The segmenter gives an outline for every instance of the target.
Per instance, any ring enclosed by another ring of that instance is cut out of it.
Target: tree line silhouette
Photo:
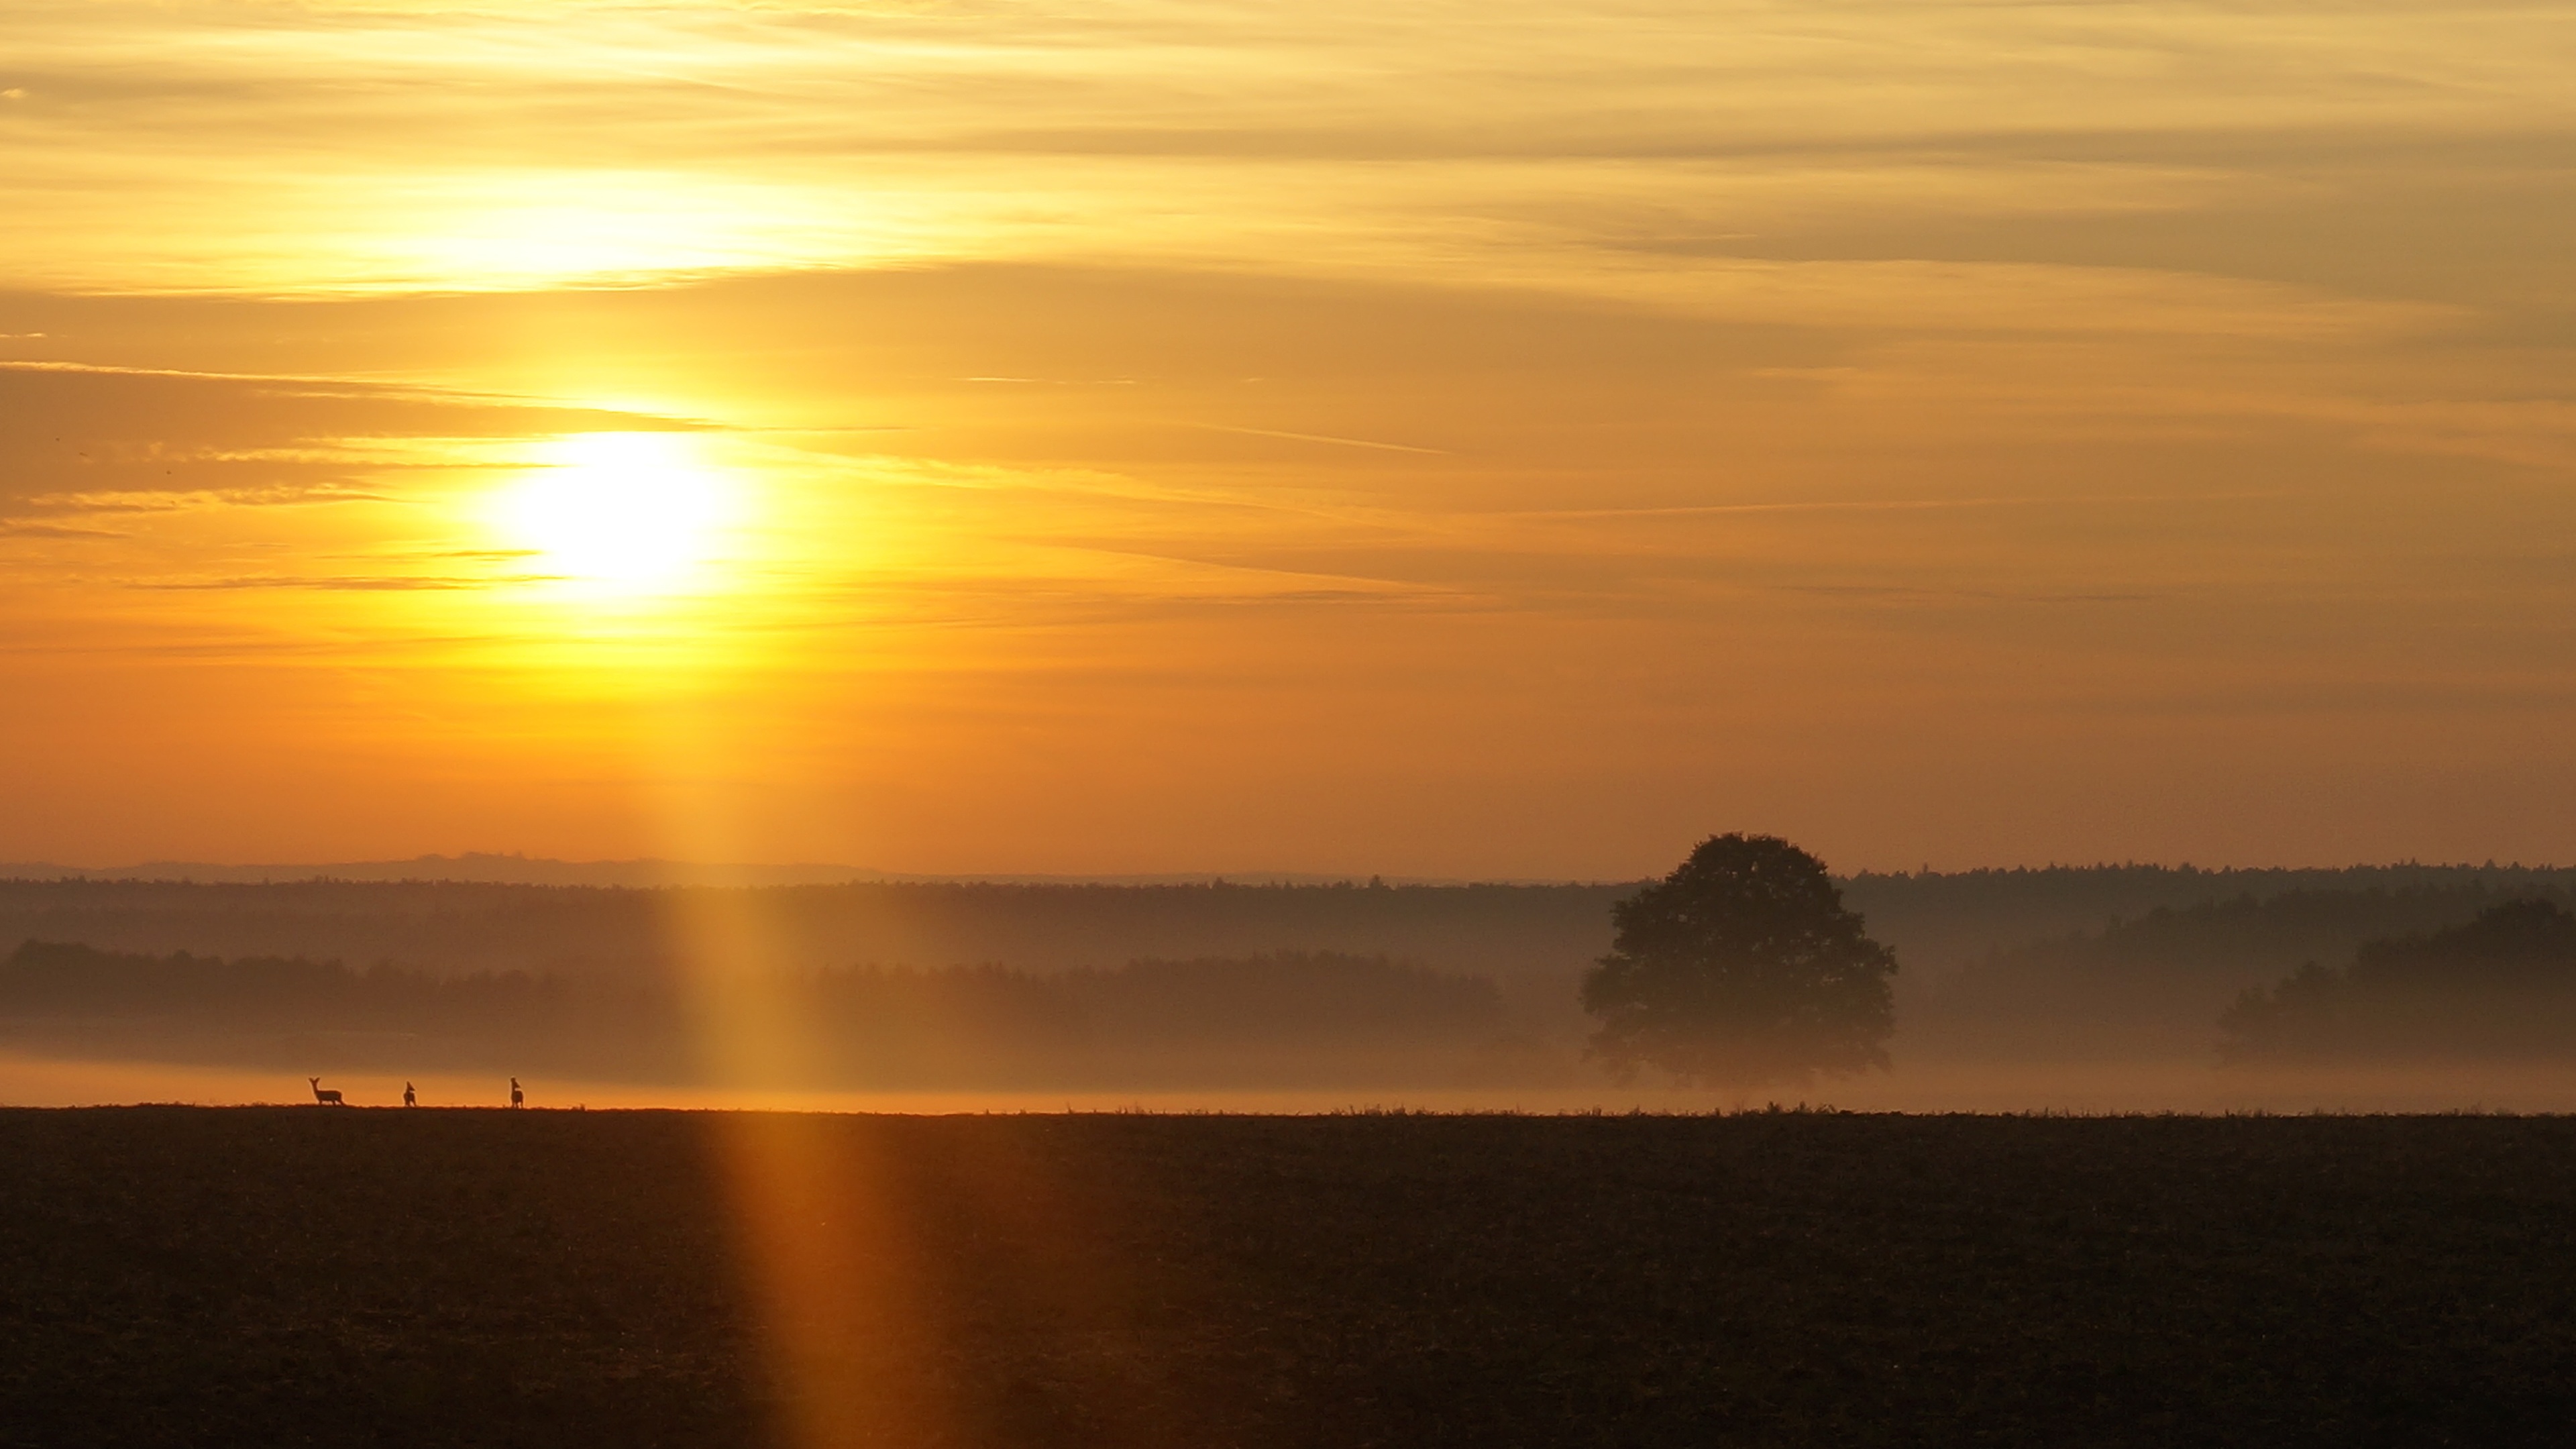
[[[2139,866],[1835,877],[1788,841],[1713,836],[1790,868],[1804,924],[1786,932],[1750,916],[1729,927],[1677,880],[1751,875],[1692,864],[1644,887],[866,885],[663,890],[319,881],[253,886],[120,882],[0,882],[0,922],[54,927],[0,967],[0,1040],[65,1052],[328,1065],[496,1067],[686,1080],[700,1044],[684,1002],[737,967],[687,956],[688,915],[715,903],[751,911],[777,948],[759,982],[819,1044],[793,1069],[817,1081],[853,1085],[1575,1081],[1585,1051],[1611,1070],[1739,1086],[1907,1059],[2212,1060],[2223,1012],[2227,1059],[2244,1063],[2398,1051],[2396,997],[2375,966],[2339,967],[2372,943],[2431,936],[2513,901],[2565,899],[2576,873],[2509,866],[2222,872]],[[2551,1007],[2525,991],[2515,1036],[2455,1025],[2451,1050],[2539,1051],[2555,1029]],[[239,950],[242,942],[356,943],[383,948],[377,966],[316,948]],[[1799,987],[1798,959],[1840,982],[1822,996]],[[197,930],[232,950],[157,945]]]
[[[992,961],[1039,973],[1152,959],[1242,958],[1283,949],[1383,956],[1491,976],[1573,968],[1608,944],[1608,907],[1633,885],[1048,885],[896,882],[806,886],[629,888],[420,881],[387,883],[315,880],[258,884],[88,880],[0,880],[0,940],[73,940],[126,951],[398,962],[446,973],[489,971],[634,974],[673,968],[686,953],[690,922],[712,912],[755,920],[781,963],[812,970],[864,961],[931,967]]]
[[[2247,990],[2222,1017],[2222,1056],[2236,1063],[2275,1063],[2324,1059],[2488,1060],[2576,1056],[2576,916],[2550,900],[2524,899],[2494,904],[2468,923],[2364,943],[2346,968],[2328,968],[2311,960],[2277,984]]]
[[[813,971],[863,961],[930,967],[990,961],[1033,972],[1119,965],[1137,959],[1241,958],[1284,950],[1385,956],[1494,980],[1516,1003],[1544,997],[1570,1012],[1572,981],[1612,944],[1611,908],[1646,882],[1551,885],[1067,885],[877,882],[809,886],[640,888],[447,881],[281,881],[272,884],[0,879],[0,940],[80,941],[120,951],[398,963],[442,974],[656,975],[682,967],[690,919],[711,908],[756,921],[784,964]],[[1846,876],[1844,901],[1907,963],[1906,981],[1918,986],[2002,952],[2099,931],[2106,922],[2236,900],[2264,902],[2299,893],[2356,900],[2368,895],[2570,895],[2576,871],[2499,866],[2384,866],[2329,870],[2197,870],[2189,867],[2111,865]]]
[[[1453,1077],[1512,1047],[1500,996],[1491,983],[1382,957],[1285,951],[1251,957],[1136,961],[1117,968],[1035,973],[994,965],[923,968],[870,966],[732,978],[704,989],[756,993],[788,1012],[808,1053],[783,1057],[781,1085],[918,1086],[1299,1080],[1365,1066],[1381,1079]],[[522,1064],[531,1069],[673,1080],[688,1076],[700,1044],[688,993],[673,983],[495,972],[443,978],[416,970],[274,957],[232,958],[116,952],[76,943],[27,941],[0,963],[0,1032],[24,1045],[129,1049],[184,1058],[405,1068]]]

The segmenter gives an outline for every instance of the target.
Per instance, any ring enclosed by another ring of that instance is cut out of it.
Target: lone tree
[[[1843,908],[1840,891],[1817,858],[1778,837],[1729,834],[1706,839],[1671,875],[1613,906],[1615,945],[1584,977],[1581,1002],[1602,1023],[1590,1051],[1626,1081],[1642,1066],[1658,1067],[1689,1083],[1734,1087],[1808,1081],[1818,1074],[1849,1074],[1889,1064],[1884,1045],[1892,1030],[1894,954],[1865,934],[1861,916]]]

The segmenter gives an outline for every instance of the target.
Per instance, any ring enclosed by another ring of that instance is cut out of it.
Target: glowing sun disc
[[[724,485],[697,461],[687,435],[656,433],[596,433],[571,436],[549,446],[545,465],[510,488],[502,500],[500,523],[513,539],[538,555],[531,562],[539,572],[618,591],[640,591],[671,587],[683,582],[706,561],[730,502]]]

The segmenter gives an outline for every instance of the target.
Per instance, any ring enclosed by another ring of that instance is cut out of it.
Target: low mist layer
[[[1006,885],[889,883],[726,889],[310,880],[266,885],[115,881],[0,881],[0,1051],[19,1063],[121,1063],[138,1084],[124,1095],[32,1064],[0,1086],[6,1100],[134,1100],[156,1063],[246,1074],[169,1093],[194,1099],[275,1100],[335,1072],[365,1083],[455,1077],[477,1100],[507,1074],[550,1083],[548,1101],[700,1100],[691,1094],[922,1094],[988,1106],[1029,1098],[1316,1106],[1385,1099],[1526,1108],[1725,1105],[1735,1097],[1613,1082],[1591,1058],[1576,986],[1609,942],[1609,907],[1633,886]],[[2501,995],[2442,965],[2520,920],[2545,947],[2576,871],[2406,866],[2333,871],[2201,871],[2140,866],[1855,877],[1843,890],[1900,960],[1892,1070],[1754,1094],[1868,1107],[2078,1110],[2559,1106],[2576,1100],[2576,997],[2550,971]],[[729,956],[701,925],[716,913],[761,949]],[[774,1047],[740,1032],[744,1019],[779,1027]]]
[[[750,1068],[751,1085],[807,1089],[1272,1085],[1356,1081],[1450,1085],[1533,1074],[1533,1045],[1509,1038],[1500,996],[1491,983],[1373,957],[1294,953],[1237,960],[1150,961],[1042,975],[996,966],[927,969],[867,967],[726,983],[718,987],[794,1015],[800,1046]],[[362,970],[299,959],[154,957],[62,943],[28,942],[0,964],[0,1014],[9,1042],[28,1050],[292,1069],[446,1072],[470,1068],[684,1084],[706,1076],[707,1043],[698,1037],[687,994],[668,982],[500,973],[442,977],[388,965]]]

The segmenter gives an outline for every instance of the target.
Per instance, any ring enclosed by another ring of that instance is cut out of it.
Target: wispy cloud
[[[165,579],[128,581],[127,587],[159,591],[312,590],[334,592],[448,592],[521,586],[562,581],[561,575],[524,573],[492,576],[382,575],[268,575],[205,579]]]
[[[2059,248],[1945,257],[1987,222],[2267,216],[2288,186],[2387,196],[2439,182],[2456,201],[2548,184],[2530,138],[2565,135],[2564,33],[2546,6],[2373,5],[2276,12],[2142,3],[2056,8],[1970,3],[1512,3],[1415,9],[1128,0],[1071,11],[1039,6],[560,5],[516,11],[425,6],[232,7],[106,2],[22,7],[13,18],[13,66],[26,77],[0,200],[25,219],[10,273],[62,284],[273,289],[526,286],[571,280],[701,277],[728,270],[1103,258],[1638,294],[1640,267],[1670,280],[1709,273],[1692,250],[1811,262],[2093,263]],[[2198,256],[2130,265],[2151,272],[2261,270],[2261,238],[2220,222]],[[2388,137],[2482,149],[2483,165],[2390,148]],[[2332,149],[2361,136],[2382,158],[2360,170]],[[191,227],[135,224],[184,210]]]
[[[123,512],[393,501],[381,480],[401,470],[471,461],[469,442],[516,444],[573,432],[703,430],[694,420],[455,389],[343,379],[38,361],[0,363],[0,412],[44,423],[0,432],[0,510],[52,512]]]
[[[1864,499],[1817,499],[1738,502],[1601,509],[1523,510],[1496,516],[1532,519],[1589,520],[1680,518],[1741,514],[1856,513],[1888,513],[2023,508],[2092,508],[2139,504],[2201,504],[2283,497],[2280,490],[2135,494],[2078,490],[2046,495]]]
[[[129,536],[116,530],[38,522],[22,519],[0,518],[0,537],[18,537],[56,539],[113,539]]]
[[[1291,431],[1205,423],[1195,423],[1188,425],[1211,431],[1337,446],[1436,456],[1446,456],[1446,450],[1401,443]]]
[[[1417,868],[1535,870],[1661,867],[1673,841],[1756,818],[1911,865],[1913,832],[1955,851],[2155,853],[2192,840],[2406,854],[2440,823],[2532,822],[2512,848],[2564,850],[2570,719],[2481,704],[2576,674],[2571,303],[2565,242],[2576,39],[2563,5],[1727,0],[722,4],[30,0],[8,7],[0,132],[0,389],[0,647],[12,661],[0,797],[133,796],[137,822],[280,820],[434,833],[468,817],[631,840],[674,776],[715,773],[747,836],[847,831],[956,856],[1025,849],[1085,870],[1113,836],[1186,857],[1221,830],[1414,843]],[[2285,730],[2213,707],[2175,731],[2139,700],[2264,700],[2285,681],[2334,707]],[[641,468],[567,462],[564,434],[652,431]],[[689,575],[649,598],[560,576],[654,567]],[[2511,809],[2452,813],[2465,770],[2491,769]],[[707,747],[645,744],[645,717],[706,723]],[[114,815],[46,804],[0,818],[8,831]],[[2381,678],[2429,681],[2392,716]]]
[[[309,486],[280,486],[240,489],[199,489],[187,491],[131,491],[35,495],[25,502],[32,509],[74,514],[167,513],[217,508],[269,508],[358,502],[383,503],[402,501],[395,495],[329,484]]]

